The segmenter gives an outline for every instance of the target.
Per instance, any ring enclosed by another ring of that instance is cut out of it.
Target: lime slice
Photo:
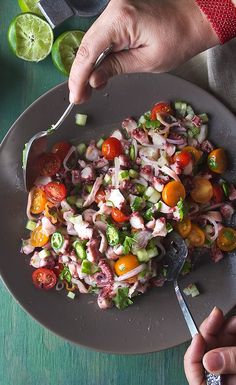
[[[44,59],[48,56],[51,51],[53,43],[53,32],[49,24],[40,17],[30,13],[24,13],[15,17],[12,21],[9,27],[8,34],[8,40],[11,47],[16,56],[24,60],[34,62],[38,62]]]
[[[18,0],[18,3],[20,8],[22,12],[31,12],[41,16],[43,16],[41,12],[37,6],[37,5],[39,2],[39,0]]]
[[[84,35],[84,32],[77,30],[69,31],[65,32],[58,37],[55,41],[52,48],[52,58],[53,62],[57,69],[67,76],[69,75],[72,64],[74,60],[82,39]]]

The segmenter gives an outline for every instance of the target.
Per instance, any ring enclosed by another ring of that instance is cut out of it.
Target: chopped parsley
[[[124,288],[118,288],[116,295],[113,299],[113,301],[118,309],[122,310],[129,306],[129,305],[133,304],[133,302],[128,296],[129,290],[128,286],[126,289],[126,287]]]

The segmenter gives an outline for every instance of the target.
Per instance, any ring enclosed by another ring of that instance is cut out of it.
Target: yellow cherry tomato
[[[227,163],[228,163],[226,154],[224,149],[220,148],[213,150],[208,156],[208,161],[207,159],[208,166],[210,169],[212,171],[220,174],[225,172],[227,167]]]
[[[235,248],[236,250],[236,231],[233,229],[229,227],[225,227],[220,230],[217,240],[217,246],[223,251],[227,251],[225,252],[233,251]]]
[[[49,237],[42,231],[42,227],[43,226],[39,225],[32,231],[30,241],[31,245],[35,247],[43,247],[49,241]]]
[[[197,150],[195,147],[191,146],[187,146],[183,148],[183,150],[189,152],[191,154],[194,161],[197,162],[199,161],[202,155],[202,151]]]
[[[205,234],[202,229],[198,226],[194,224],[191,225],[191,230],[187,238],[190,243],[190,245],[196,247],[200,247],[204,245],[205,241]]]
[[[139,266],[140,263],[135,255],[129,254],[119,258],[115,263],[114,266],[115,271],[117,276],[119,276],[123,275]]]
[[[33,214],[39,214],[43,212],[45,208],[47,201],[45,192],[41,189],[37,187],[33,189],[32,200],[30,211]]]
[[[194,187],[190,193],[191,197],[195,202],[200,203],[206,203],[210,201],[213,195],[213,187],[209,180],[201,177],[196,177],[194,180]]]
[[[176,225],[176,229],[178,233],[179,233],[182,238],[187,238],[191,231],[192,225],[192,224],[189,218],[185,217],[182,221],[177,223]]]
[[[168,206],[172,207],[176,206],[180,199],[180,198],[185,199],[186,195],[185,189],[182,183],[177,181],[171,181],[165,185],[163,190],[162,193],[162,198],[163,200]]]

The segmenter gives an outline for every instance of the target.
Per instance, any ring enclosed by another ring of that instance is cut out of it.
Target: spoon
[[[55,132],[64,121],[74,107],[74,103],[70,103],[63,114],[57,122],[57,123],[53,125],[47,130],[41,131],[34,135],[28,142],[25,147],[23,158],[23,176],[25,189],[29,192],[32,187],[34,182],[38,175],[37,158],[46,150],[47,146],[47,137]],[[111,45],[103,51],[96,61],[93,67],[93,70],[97,68],[110,52],[112,51],[113,45]]]
[[[185,242],[177,233],[173,231],[168,235],[167,240],[167,254],[168,264],[167,281],[174,281],[174,287],[177,298],[184,317],[189,330],[192,337],[199,333],[198,329],[191,313],[183,297],[178,284],[178,278],[185,262],[188,254],[188,250],[187,246]],[[222,384],[220,375],[215,375],[205,371],[205,379],[207,385],[220,385]]]

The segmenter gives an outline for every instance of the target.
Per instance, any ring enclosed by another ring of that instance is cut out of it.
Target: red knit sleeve
[[[235,37],[236,37],[236,6],[229,0],[196,0],[196,2],[202,11],[207,17],[218,36],[220,40],[221,44],[222,44]]]

